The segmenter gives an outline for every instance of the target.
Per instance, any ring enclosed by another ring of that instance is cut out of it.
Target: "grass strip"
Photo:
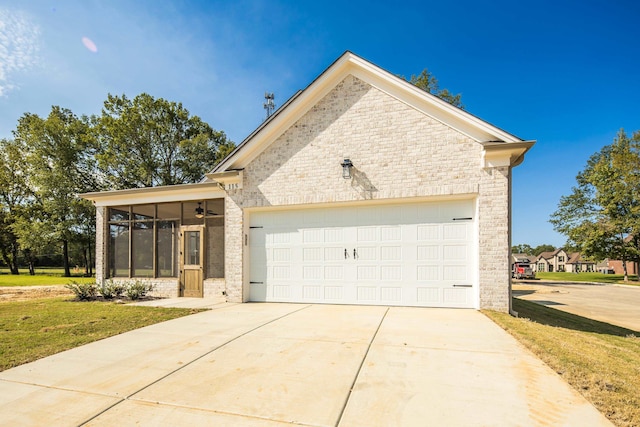
[[[563,272],[536,272],[536,279],[548,280],[552,280],[566,282],[592,282],[610,284],[617,284],[640,285],[637,275],[629,275],[629,281],[625,283],[623,275],[604,274],[593,272],[588,273],[586,272],[577,273]]]
[[[564,312],[530,302],[514,298],[513,307],[519,314],[518,319],[507,314],[490,311],[483,311],[487,316],[517,339],[553,369],[588,400],[613,423],[618,426],[640,426],[640,344],[640,336],[638,332]]]
[[[129,306],[107,302],[77,302],[64,297],[15,302],[5,302],[0,304],[0,371],[45,357],[69,349],[95,341],[149,325],[195,313],[203,310],[133,306]]]

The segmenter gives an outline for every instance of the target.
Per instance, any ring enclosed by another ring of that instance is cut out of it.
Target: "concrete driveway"
[[[0,418],[2,425],[181,426],[275,426],[291,424],[310,426],[404,426],[423,425],[498,426],[602,426],[611,424],[563,380],[480,312],[467,310],[280,304],[222,304],[209,311],[147,327],[97,342],[0,373]]]
[[[612,285],[526,281],[513,285],[513,295],[519,298],[588,318],[612,324],[640,332],[640,287],[636,286]]]

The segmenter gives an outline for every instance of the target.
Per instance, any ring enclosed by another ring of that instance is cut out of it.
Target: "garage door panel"
[[[366,303],[375,303],[377,299],[377,288],[374,286],[357,286],[357,302]]]
[[[440,293],[441,289],[436,287],[420,287],[416,289],[417,301],[419,304],[432,306],[437,305],[440,301]]]
[[[383,281],[402,281],[402,269],[401,265],[384,265],[380,267],[380,279]]]
[[[421,245],[417,247],[417,260],[422,261],[435,261],[440,259],[440,245]]]
[[[344,260],[345,258],[345,251],[344,253],[345,248],[342,246],[338,247],[328,247],[324,248],[324,260],[327,261],[337,261]]]
[[[447,224],[443,225],[443,240],[457,240],[466,241],[468,237],[468,226],[465,222],[460,224]]]
[[[302,251],[303,255],[302,257],[304,262],[320,262],[324,261],[324,254],[325,252],[322,247],[310,247],[308,248],[303,248]]]
[[[302,232],[302,237],[303,237],[302,241],[304,244],[317,243],[324,243],[324,234],[323,229],[304,229]]]
[[[384,242],[393,241],[399,241],[402,239],[401,226],[396,226],[390,227],[389,225],[384,227],[380,227],[380,240]]]
[[[441,240],[441,225],[433,224],[435,225],[417,225],[417,241],[436,241]]]
[[[304,285],[303,288],[303,299],[309,301],[309,300],[314,302],[317,301],[321,301],[323,298],[323,290],[322,286],[318,285]]]
[[[356,250],[356,257],[359,262],[374,261],[378,259],[378,246],[359,246]]]
[[[320,265],[314,265],[310,266],[303,266],[303,280],[308,281],[323,280],[324,276],[323,271],[323,267]]]
[[[449,306],[465,306],[468,302],[468,297],[469,293],[466,288],[449,288],[447,289],[443,289],[443,303]]]
[[[448,261],[452,260],[465,262],[469,260],[468,245],[464,244],[448,245],[442,245],[443,253],[443,260]]]
[[[402,246],[380,246],[380,261],[397,261],[402,259]]]
[[[333,266],[325,266],[324,269],[325,274],[324,277],[327,280],[344,280],[344,266],[335,265]]]
[[[440,272],[442,267],[438,265],[418,265],[417,268],[417,281],[438,281],[441,277]]]
[[[380,292],[381,302],[388,304],[394,304],[402,302],[402,297],[403,289],[398,286],[395,287],[381,287]]]
[[[450,204],[448,202],[417,204],[262,212],[257,216],[259,224],[264,224],[265,231],[256,234],[252,228],[250,247],[250,299],[255,301],[314,302],[450,307],[473,307],[477,289],[474,285],[474,234],[473,220],[468,220],[473,210],[473,202],[467,200]],[[254,226],[253,214],[250,225]]]
[[[377,280],[377,267],[370,265],[363,266],[358,266],[356,272],[357,270],[357,281]]]
[[[324,229],[324,242],[329,243],[343,242],[344,240],[344,230],[340,228],[326,228],[328,229]]]
[[[449,264],[443,266],[443,280],[448,281],[464,281],[466,282],[469,278],[465,266],[460,264],[456,265]]]
[[[378,241],[378,227],[357,227],[357,242],[371,242]]]

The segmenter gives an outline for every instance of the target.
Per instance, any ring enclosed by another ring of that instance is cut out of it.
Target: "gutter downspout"
[[[508,266],[511,267],[511,258],[512,236],[512,177],[513,179],[512,173],[513,167],[509,165],[509,174],[508,197],[509,212],[508,227]],[[512,286],[512,277],[510,269],[509,270],[508,278],[509,282],[508,290],[509,306],[509,314],[514,317],[518,317],[518,312],[514,311],[512,301],[513,301]]]

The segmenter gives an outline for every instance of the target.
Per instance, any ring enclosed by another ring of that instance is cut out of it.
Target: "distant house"
[[[566,265],[569,260],[569,254],[561,248],[551,252],[544,252],[539,255],[536,263],[538,272],[566,272]]]
[[[594,272],[596,263],[595,262],[583,259],[579,252],[570,253],[569,260],[566,264],[566,271],[579,273],[580,272]]]
[[[624,273],[623,262],[620,260],[614,260],[606,259],[597,264],[597,271],[607,274],[616,274],[623,275]],[[627,270],[627,274],[634,275],[638,273],[637,263],[629,261],[626,262]]]
[[[550,252],[544,252],[539,255],[536,261],[537,271],[540,272],[591,272],[595,271],[595,262],[583,259],[579,252],[569,253],[560,248]]]

